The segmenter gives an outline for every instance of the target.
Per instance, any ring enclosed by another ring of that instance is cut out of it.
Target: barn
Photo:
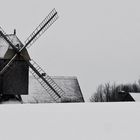
[[[51,76],[52,79],[57,83],[59,87],[63,89],[65,93],[64,97],[62,97],[62,102],[84,102],[84,99],[82,93],[77,77],[71,76]],[[52,97],[50,97],[50,95],[46,93],[46,90],[35,80],[33,76],[28,76],[30,77],[29,80],[29,95],[22,95],[22,98],[24,103],[54,103],[54,101]]]
[[[131,102],[140,102],[140,93],[128,92],[122,91],[120,92],[119,93],[119,101],[126,102],[126,101]]]

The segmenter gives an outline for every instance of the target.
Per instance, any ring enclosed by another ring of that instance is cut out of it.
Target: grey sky
[[[17,0],[1,0],[0,16],[1,18],[0,26],[8,33],[12,33],[14,28],[16,28],[18,36],[23,42],[29,35],[45,17],[54,7],[57,10],[60,18],[29,50],[31,57],[43,67],[49,75],[60,75],[77,76],[85,98],[88,99],[95,90],[98,85],[102,83],[109,82],[125,83],[137,81],[140,75],[139,72],[140,67],[139,62],[140,57],[139,53],[140,41],[140,18],[139,1],[133,0],[119,0],[115,1],[109,0],[100,0],[96,1],[90,0],[68,0],[70,1],[62,0],[23,0],[25,1]]]

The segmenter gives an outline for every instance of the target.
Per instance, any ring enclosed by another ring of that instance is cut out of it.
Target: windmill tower
[[[29,72],[29,68],[30,66],[30,71],[32,74],[42,86],[50,95],[56,102],[61,102],[62,97],[65,93],[54,81],[51,77],[46,74],[43,70],[34,60],[30,59],[30,57],[26,49],[30,47],[50,26],[58,19],[58,15],[56,10],[54,8],[49,14],[40,24],[27,39],[24,43],[24,46],[21,42],[16,35],[16,34],[15,30],[13,35],[7,35],[1,27],[0,30],[0,58],[0,94],[3,95],[20,95],[27,95],[28,93],[28,86]]]

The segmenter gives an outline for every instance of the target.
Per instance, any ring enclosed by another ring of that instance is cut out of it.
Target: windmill
[[[28,67],[30,67],[30,71],[31,73],[37,80],[52,98],[57,102],[61,102],[61,100],[64,94],[65,94],[63,90],[59,87],[49,75],[47,75],[45,71],[33,60],[29,58],[28,53],[26,49],[30,47],[54,22],[58,19],[58,14],[56,10],[54,8],[48,15],[39,25],[32,33],[27,39],[24,43],[26,44],[24,45],[20,45],[19,43],[15,44],[14,44],[12,39],[11,39],[9,35],[8,37],[4,30],[0,27],[0,37],[8,44],[10,49],[12,49],[13,54],[12,55],[11,57],[5,60],[0,63],[0,81],[4,80],[4,75],[13,69],[14,69],[14,67],[13,65],[20,63],[17,67],[17,69],[19,68],[21,63],[23,63],[26,68],[26,81],[28,80],[27,75],[28,77]],[[8,94],[4,92],[4,89],[2,89],[2,94]],[[18,96],[22,95],[22,91],[21,93],[16,93],[16,90],[15,93],[16,94],[20,95]],[[13,85],[15,89],[16,87],[17,89],[18,85]],[[5,81],[5,84],[2,84],[2,86],[5,85],[6,83]],[[24,76],[24,72],[22,70],[22,72]],[[13,80],[15,81],[18,80],[18,79]],[[23,79],[21,78],[20,78],[21,81]],[[7,87],[5,88],[10,88],[11,87]],[[27,84],[26,82],[26,86],[27,88]],[[6,91],[8,92],[9,89]],[[21,73],[20,76],[22,76]],[[14,33],[15,35],[15,30]],[[12,81],[11,83],[13,83]],[[13,88],[12,90],[14,90]],[[12,94],[14,94],[13,92]],[[15,70],[16,72],[16,69]],[[24,77],[23,78],[24,80]],[[22,88],[22,85],[21,86]]]

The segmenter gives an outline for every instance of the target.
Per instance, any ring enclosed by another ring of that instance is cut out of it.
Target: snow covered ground
[[[67,104],[37,104],[31,105],[33,104],[13,105],[0,105],[0,131],[1,133],[0,138],[3,140],[48,140],[91,140],[139,140],[140,136],[139,129],[140,131],[140,125],[139,121],[140,115],[140,103],[132,103],[101,103]]]

